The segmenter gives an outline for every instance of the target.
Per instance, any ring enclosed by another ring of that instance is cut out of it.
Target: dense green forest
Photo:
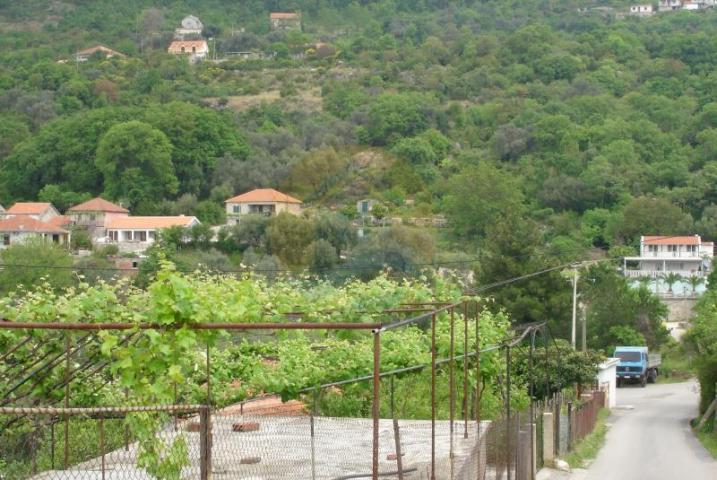
[[[251,222],[219,235],[218,251],[193,250],[206,264],[265,265],[276,269],[307,265],[317,271],[343,263],[361,273],[388,264],[396,268],[446,261],[473,271],[484,285],[569,261],[622,255],[634,249],[641,234],[701,234],[708,239],[717,238],[717,100],[717,12],[670,12],[647,18],[623,16],[627,2],[532,1],[345,1],[341,0],[251,1],[37,1],[0,3],[0,203],[40,199],[64,208],[95,195],[122,202],[136,214],[196,214],[206,224],[222,224],[224,199],[255,187],[274,187],[301,198],[317,216]],[[518,321],[549,319],[564,327],[571,312],[566,278],[555,272],[494,292],[499,305],[506,306]],[[345,219],[355,214],[355,201],[366,197],[379,200],[390,217],[447,217],[448,229],[389,228],[359,242]],[[603,264],[585,279],[596,295],[625,300],[618,316],[605,307],[605,321],[631,324],[632,314],[648,312],[653,320],[665,315],[651,297],[632,291]],[[174,30],[188,13],[201,17],[211,49],[209,60],[192,65],[165,52]],[[272,11],[302,12],[302,31],[271,31],[267,15]],[[128,55],[75,62],[73,52],[100,43]],[[192,236],[195,248],[208,243],[206,229]],[[257,52],[253,60],[240,60],[229,52]],[[604,329],[598,332],[605,346],[616,340]],[[330,44],[329,54],[318,54],[315,43]],[[609,277],[612,290],[604,289],[595,281]],[[656,339],[650,326],[641,334]]]

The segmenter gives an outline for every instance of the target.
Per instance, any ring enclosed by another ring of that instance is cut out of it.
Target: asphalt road
[[[628,386],[618,389],[617,405],[608,421],[611,426],[608,431],[605,445],[594,462],[588,469],[587,480],[717,480],[717,463],[701,445],[690,430],[689,420],[697,415],[698,395],[698,386],[696,382],[649,385],[643,389],[638,386]]]

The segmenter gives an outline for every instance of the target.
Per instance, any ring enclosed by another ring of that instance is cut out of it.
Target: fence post
[[[450,330],[449,353],[449,437],[450,435],[449,444],[450,479],[454,480],[454,431],[455,409],[455,331],[454,310],[453,307],[450,311]]]
[[[567,421],[568,425],[567,446],[567,451],[572,451],[574,425],[573,424],[573,405],[571,400],[567,404]]]
[[[543,412],[543,461],[546,467],[552,467],[554,462],[555,454],[554,418],[552,412]]]
[[[201,408],[200,412],[200,480],[210,480],[211,464],[211,427],[210,408],[208,405]]]
[[[395,444],[396,461],[397,465],[398,479],[403,480],[404,478],[403,473],[402,456],[399,427],[397,419],[394,416],[393,420],[393,424]]]
[[[65,347],[66,362],[65,375],[65,390],[64,407],[69,409],[70,381],[71,364],[70,361],[70,334],[66,332]],[[64,446],[63,469],[67,471],[69,464],[69,415],[65,414],[64,417]]]
[[[373,359],[373,393],[372,416],[373,425],[372,454],[372,480],[378,480],[379,476],[379,425],[380,391],[380,353],[381,349],[380,338],[380,329],[373,331],[374,338]]]
[[[464,439],[468,439],[468,420],[469,416],[468,411],[469,407],[468,400],[468,329],[468,323],[467,302],[464,300],[463,305],[464,333],[464,345],[463,352],[464,356],[463,361],[463,403],[464,425]]]
[[[101,463],[101,476],[102,480],[105,480],[106,470],[105,445],[104,417],[102,415],[99,420],[99,431],[100,441]]]
[[[435,461],[436,447],[435,443],[436,423],[436,371],[437,367],[436,336],[436,314],[433,312],[431,319],[431,469],[430,480],[435,480]]]

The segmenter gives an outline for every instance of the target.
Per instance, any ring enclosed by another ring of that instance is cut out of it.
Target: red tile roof
[[[40,221],[28,216],[23,215],[6,218],[0,221],[0,232],[25,232],[48,233],[57,233],[64,234],[68,233],[67,231],[49,223]]]
[[[287,203],[301,204],[302,202],[295,198],[273,189],[256,189],[226,200],[225,203],[237,203],[260,202]]]
[[[125,57],[127,56],[123,54],[103,45],[97,45],[92,47],[78,51],[75,55],[91,55],[96,52],[103,52],[109,57],[114,56]]]
[[[129,210],[106,200],[98,197],[72,207],[67,212],[100,212],[123,213],[129,213]]]
[[[54,208],[51,203],[43,202],[18,202],[8,209],[6,213],[10,214],[21,215],[40,215],[44,213],[48,208]]]
[[[198,221],[194,216],[130,216],[126,217],[119,217],[111,220],[106,227],[108,229],[141,229],[154,230],[175,227],[175,226],[188,227]]]
[[[701,240],[697,234],[692,236],[644,236],[643,239],[644,244],[659,245],[699,245]]]
[[[70,217],[64,215],[60,215],[52,218],[46,222],[47,224],[57,228],[64,228],[70,225],[71,221]]]
[[[270,18],[273,19],[297,19],[301,16],[299,15],[301,14],[295,13],[294,13],[272,12],[274,13],[270,13]]]

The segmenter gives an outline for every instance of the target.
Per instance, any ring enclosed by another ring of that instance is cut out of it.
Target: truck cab
[[[615,348],[614,357],[621,359],[617,368],[617,386],[629,382],[638,382],[643,388],[648,382],[653,383],[656,379],[661,358],[659,354],[655,354],[649,355],[647,346],[623,346]]]

